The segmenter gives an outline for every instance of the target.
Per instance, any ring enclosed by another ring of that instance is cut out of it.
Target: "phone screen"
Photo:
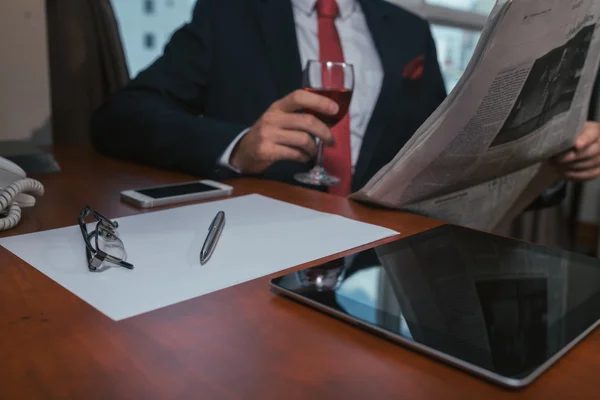
[[[170,186],[150,188],[147,189],[137,190],[137,192],[154,199],[159,199],[183,195],[219,190],[220,189],[198,182],[192,182],[183,184]]]

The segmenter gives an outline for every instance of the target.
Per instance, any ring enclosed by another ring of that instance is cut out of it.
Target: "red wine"
[[[339,112],[335,115],[322,114],[306,108],[304,111],[313,115],[330,127],[334,126],[342,120],[346,114],[347,114],[352,96],[352,90],[344,89],[319,89],[305,88],[304,90],[324,96],[336,102],[339,107]]]

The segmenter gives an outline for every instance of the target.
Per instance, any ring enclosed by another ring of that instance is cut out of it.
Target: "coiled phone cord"
[[[40,182],[27,178],[15,182],[4,188],[0,189],[0,215],[7,214],[0,217],[0,231],[4,231],[12,228],[17,225],[21,218],[21,208],[14,200],[16,196],[22,193],[26,193],[36,196],[42,196],[44,193],[44,188]]]

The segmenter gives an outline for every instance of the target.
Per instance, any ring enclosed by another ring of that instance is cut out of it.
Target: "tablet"
[[[586,256],[553,249],[452,225],[445,225],[314,267],[275,278],[270,283],[277,292],[439,360],[506,387],[517,388],[527,386],[594,329],[600,320],[600,261]]]

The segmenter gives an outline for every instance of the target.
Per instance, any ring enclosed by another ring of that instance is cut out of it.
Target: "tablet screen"
[[[526,377],[594,324],[600,318],[600,269],[598,260],[450,225],[440,227],[356,254],[324,265],[277,278],[273,284],[319,304],[468,363],[508,378],[519,379]]]

